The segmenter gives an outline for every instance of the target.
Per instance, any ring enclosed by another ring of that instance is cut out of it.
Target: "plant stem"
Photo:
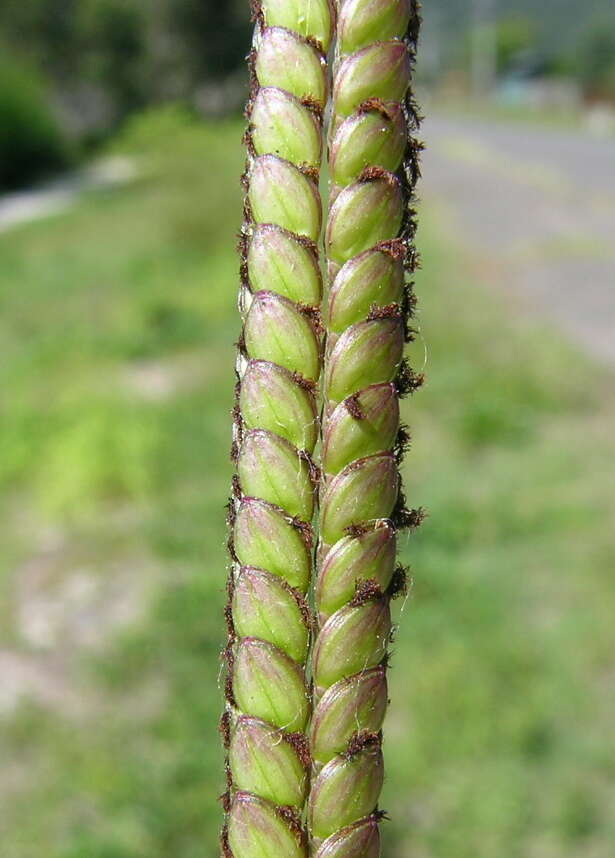
[[[312,571],[312,529],[318,473],[311,457],[318,439],[316,392],[321,366],[320,306],[322,287],[317,251],[322,218],[318,181],[322,149],[322,118],[327,96],[325,54],[332,36],[332,11],[327,0],[265,0],[254,4],[255,32],[251,58],[252,86],[248,109],[245,216],[240,239],[242,281],[239,304],[244,323],[239,345],[233,451],[236,473],[229,509],[231,568],[229,581],[226,707],[221,724],[227,755],[228,790],[224,797],[226,819],[222,837],[222,854],[239,858],[303,858],[308,851],[303,811],[309,783],[310,756],[306,732],[311,712],[311,698],[305,669],[310,640],[311,614],[306,598]]]
[[[378,800],[384,776],[381,730],[387,703],[386,663],[391,629],[390,599],[405,587],[405,571],[395,564],[398,529],[419,524],[420,512],[406,511],[398,468],[408,437],[399,422],[399,398],[421,383],[403,359],[404,343],[412,337],[408,322],[415,304],[411,286],[403,275],[415,269],[413,191],[418,175],[418,145],[413,136],[420,122],[409,88],[419,22],[416,0],[346,0],[339,4],[329,143],[330,203],[325,241],[330,287],[326,326],[321,500],[316,597],[319,630],[313,650],[314,710],[310,739],[313,773],[308,808],[311,854],[321,858],[376,858],[380,853]]]

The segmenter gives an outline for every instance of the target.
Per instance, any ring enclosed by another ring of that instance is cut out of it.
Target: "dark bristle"
[[[228,602],[230,603],[232,602],[235,590],[235,580],[234,575],[232,572],[227,576],[226,585],[226,593]]]
[[[393,449],[394,454],[398,463],[400,465],[411,446],[411,437],[409,429],[405,424],[400,424]]]
[[[226,825],[225,825],[221,833],[220,840],[220,846],[222,858],[234,858],[232,851],[230,847],[228,836],[228,829]]]
[[[295,808],[288,806],[276,806],[276,811],[281,818],[285,821],[289,828],[300,842],[304,842],[305,834],[300,818]]]
[[[408,520],[406,526],[412,529],[416,529],[422,525],[422,524],[428,516],[428,512],[424,508],[420,507],[413,509],[409,510]]]
[[[285,741],[294,748],[302,765],[309,771],[312,764],[312,760],[309,742],[306,735],[300,732],[286,733],[285,731],[282,735]]]
[[[321,57],[324,57],[325,53],[323,45],[319,40],[312,36],[303,37],[303,41],[307,44],[311,46]]]
[[[366,415],[359,401],[359,394],[355,393],[345,399],[344,404],[347,410],[352,417],[357,420],[365,420]]]
[[[230,745],[231,721],[231,712],[226,708],[219,721],[219,732],[222,738],[223,748],[228,749]]]
[[[302,105],[312,112],[316,119],[321,126],[323,122],[323,109],[319,102],[311,96],[306,96],[301,99]]]
[[[416,392],[424,383],[425,379],[424,374],[414,372],[406,358],[401,363],[394,382],[399,398],[402,398],[407,395]]]
[[[357,113],[360,115],[372,112],[377,112],[384,118],[388,120],[392,120],[392,115],[384,102],[380,99],[376,97],[372,97],[367,99],[361,103],[357,109]]]
[[[292,379],[297,385],[313,394],[315,393],[316,389],[316,383],[313,381],[304,377],[300,372],[294,371],[292,374]]]
[[[227,789],[222,794],[218,796],[218,800],[222,806],[223,813],[229,813],[231,806],[231,791]]]
[[[395,238],[378,243],[376,247],[378,250],[389,255],[396,260],[402,260],[406,258],[407,249],[405,241],[401,238]]]
[[[231,789],[232,791],[233,783],[232,774],[229,760],[227,759],[224,766],[227,788],[230,795]]]
[[[247,356],[244,331],[242,330],[240,333],[239,337],[235,345],[240,354],[247,358]]]
[[[235,635],[235,630],[233,617],[232,610],[232,606],[228,603],[224,608],[224,615],[228,633],[230,639],[234,639]]]
[[[303,621],[306,628],[310,631],[314,628],[314,619],[309,604],[307,600],[300,591],[290,585],[285,579],[281,579],[281,583],[284,588],[294,599],[299,609]]]
[[[351,760],[367,748],[378,746],[381,741],[381,737],[380,733],[367,730],[361,730],[353,734],[350,740],[348,747],[343,755],[347,760]]]
[[[225,663],[230,674],[233,670],[235,658],[233,646],[234,640],[230,635],[227,644],[221,654],[223,662]]]
[[[406,595],[408,591],[408,572],[407,568],[400,564],[395,569],[387,590],[387,594],[390,599],[393,600]]]
[[[318,258],[318,246],[316,242],[315,242],[307,236],[291,232],[285,229],[286,234],[290,235],[302,246],[310,250],[314,254],[315,258]]]
[[[383,598],[383,592],[378,582],[374,579],[358,579],[355,588],[355,593],[348,605],[352,607],[359,607],[371,601]]]
[[[254,146],[253,137],[254,126],[249,121],[243,135],[242,141],[247,151],[252,158],[256,158],[257,154]],[[246,109],[246,118],[249,119],[251,115],[252,108],[252,104],[250,101]]]
[[[390,819],[387,811],[378,809],[372,813],[371,817],[374,821],[378,823],[382,821],[389,821]]]
[[[379,166],[369,166],[364,168],[358,177],[357,182],[362,183],[383,180],[391,186],[395,186],[399,185],[399,180],[394,174]]]
[[[300,519],[300,518],[296,516],[292,518],[291,523],[297,530],[299,530],[305,542],[308,549],[311,550],[314,544],[314,531],[311,524]]]
[[[236,705],[236,701],[234,695],[232,677],[230,673],[225,677],[225,698],[229,704],[235,707]]]
[[[367,317],[367,321],[373,321],[383,319],[402,319],[402,307],[397,303],[392,303],[384,306],[372,305]]]
[[[303,174],[309,178],[317,185],[319,181],[320,173],[318,167],[313,166],[306,164],[300,164],[299,168],[302,174]]]
[[[218,799],[222,806],[224,813],[227,814],[230,812],[231,804],[231,797],[230,790],[228,789],[218,797]]]
[[[238,443],[240,443],[242,439],[244,430],[244,422],[240,407],[237,401],[231,412],[232,421],[235,427]],[[237,400],[239,396],[239,387],[236,385],[235,393]]]
[[[404,316],[408,319],[412,318],[415,314],[417,303],[417,299],[414,293],[414,282],[405,284],[402,300],[402,309]]]
[[[235,523],[236,519],[236,510],[234,498],[229,498],[226,505],[226,512],[227,510],[226,520],[227,526],[232,529]]]
[[[319,336],[323,334],[325,330],[322,320],[321,311],[319,307],[306,304],[300,303],[296,305],[300,311],[309,319],[315,331]]]
[[[358,538],[364,535],[369,532],[372,528],[368,525],[358,523],[354,523],[347,526],[344,530],[347,535],[351,537]]]
[[[426,511],[421,507],[414,509],[408,509],[405,505],[405,499],[400,492],[400,498],[396,507],[391,516],[391,520],[397,529],[402,530],[406,529],[415,530],[420,527],[427,516]]]
[[[298,450],[299,458],[307,464],[310,478],[314,486],[318,485],[322,477],[322,473],[319,467],[308,452],[304,450]]]

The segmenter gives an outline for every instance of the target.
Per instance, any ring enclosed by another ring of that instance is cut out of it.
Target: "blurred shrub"
[[[537,42],[537,28],[535,22],[529,17],[517,14],[512,14],[501,19],[497,25],[496,34],[497,67],[499,72],[507,72],[520,62],[526,61],[528,56],[535,50]]]
[[[6,46],[18,46],[20,54],[42,74],[63,107],[63,116],[70,131],[82,140],[95,141],[113,131],[125,117],[145,106],[171,100],[193,102],[203,85],[217,89],[239,69],[245,70],[244,56],[251,37],[248,0],[157,0],[153,3],[148,0],[0,0],[0,56]],[[219,96],[227,112],[237,108]]]
[[[110,144],[112,151],[143,156],[156,156],[157,161],[163,159],[168,160],[169,152],[167,145],[177,146],[179,136],[181,140],[187,139],[193,146],[195,141],[194,133],[197,126],[196,116],[184,104],[172,103],[166,105],[145,110],[129,118]]]
[[[599,15],[593,18],[582,36],[580,49],[577,53],[576,58],[578,74],[588,94],[594,97],[608,98],[615,99],[615,13],[611,12],[607,15]]]
[[[67,165],[69,161],[69,151],[58,124],[46,102],[44,88],[33,71],[6,56],[0,59],[0,189],[12,189],[27,184]]]
[[[103,88],[111,98],[114,107],[113,115],[116,120],[120,120],[129,113],[141,107],[146,103],[147,75],[145,67],[146,41],[146,16],[143,10],[123,0],[91,0],[80,4],[78,21],[80,26],[79,38],[88,46],[81,51],[79,64],[87,69],[88,77]]]

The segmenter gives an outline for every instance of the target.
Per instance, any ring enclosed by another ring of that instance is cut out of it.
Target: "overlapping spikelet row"
[[[264,0],[254,6],[255,32],[251,56],[252,86],[248,114],[245,215],[240,240],[242,275],[239,305],[244,324],[239,345],[233,452],[237,470],[229,509],[232,565],[229,582],[226,709],[221,724],[227,750],[226,822],[222,837],[223,854],[236,858],[275,855],[281,858],[302,858],[308,854],[302,813],[309,782],[310,757],[306,733],[311,711],[311,693],[306,671],[312,617],[306,599],[312,572],[312,529],[318,474],[311,457],[319,435],[315,392],[321,369],[320,307],[322,288],[317,249],[323,219],[318,184],[322,153],[322,117],[328,93],[324,55],[332,37],[332,12],[327,0],[291,3],[280,0]]]
[[[384,778],[381,729],[387,704],[386,660],[391,631],[390,599],[404,586],[404,571],[396,566],[396,541],[399,528],[419,523],[420,513],[405,510],[398,467],[408,437],[400,424],[399,397],[421,383],[403,360],[404,343],[410,338],[409,320],[415,302],[405,274],[416,266],[412,196],[418,172],[416,132],[419,120],[409,91],[419,15],[414,0],[345,0],[339,7],[329,143],[331,194],[325,241],[330,288],[326,318],[321,505],[316,596],[319,629],[313,652],[315,710],[311,730],[313,770],[308,819],[313,854],[320,858],[376,858],[380,853],[378,799]]]

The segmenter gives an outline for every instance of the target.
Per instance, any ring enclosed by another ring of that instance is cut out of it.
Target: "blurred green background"
[[[8,858],[191,858],[215,854],[223,780],[218,735],[225,565],[224,507],[232,468],[228,460],[234,346],[237,337],[235,236],[241,219],[243,60],[250,38],[245,2],[223,4],[185,0],[5,0],[0,10],[0,340],[0,622],[0,856]],[[385,855],[398,858],[611,858],[615,841],[615,630],[614,371],[615,199],[612,121],[615,86],[615,25],[610,2],[558,3],[473,3],[426,3],[425,39],[419,73],[429,114],[421,210],[420,335],[411,355],[429,384],[404,406],[414,443],[404,467],[409,503],[428,507],[429,519],[402,547],[415,579],[410,598],[397,609],[390,711],[386,728]]]

